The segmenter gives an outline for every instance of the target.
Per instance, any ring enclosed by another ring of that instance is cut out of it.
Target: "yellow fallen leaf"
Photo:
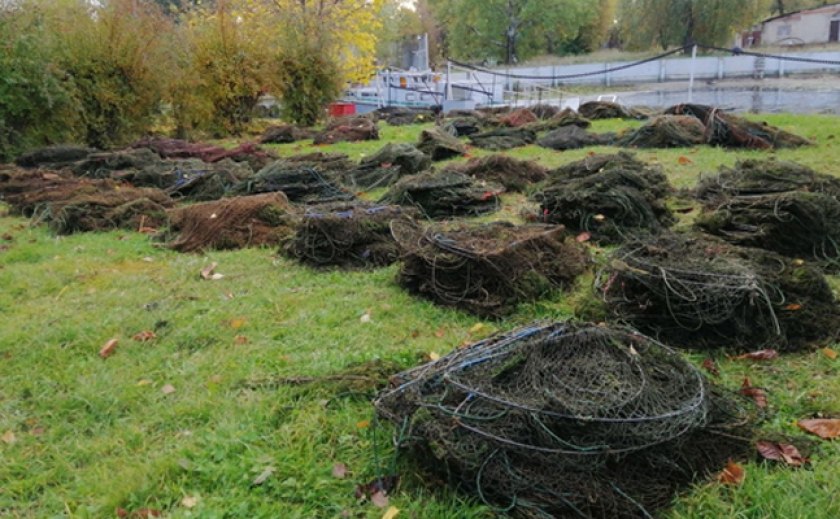
[[[381,519],[393,519],[399,514],[400,510],[394,506],[390,506],[383,515]]]
[[[428,356],[431,361],[436,361],[440,359],[440,355],[436,352],[430,352]]]
[[[485,325],[483,323],[479,322],[472,326],[469,331],[470,334],[474,334],[477,333],[483,329]]]
[[[231,328],[236,329],[240,329],[246,324],[247,320],[243,318],[234,318],[229,321],[229,324]]]
[[[370,421],[368,420],[363,420],[356,423],[356,427],[360,429],[364,429],[369,427],[370,425]]]
[[[192,508],[196,506],[198,502],[198,497],[194,496],[185,496],[181,501],[181,505],[185,507],[186,508]]]
[[[150,385],[153,383],[152,380],[147,379],[143,379],[139,381],[138,381],[136,385],[139,386],[145,386]]]
[[[16,436],[13,431],[9,430],[9,431],[5,432],[0,439],[1,440],[5,443],[10,445],[16,442]]]
[[[822,352],[825,356],[831,360],[836,360],[838,356],[837,352],[831,348],[825,347],[827,348],[822,349]]]

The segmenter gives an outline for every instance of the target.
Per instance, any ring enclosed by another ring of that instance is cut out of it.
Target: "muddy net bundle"
[[[445,160],[460,156],[465,154],[467,150],[465,145],[457,138],[440,128],[432,128],[421,132],[416,148],[430,157],[432,161],[438,161]]]
[[[202,203],[181,207],[170,211],[170,222],[168,247],[181,252],[198,252],[208,250],[240,249],[251,246],[276,245],[292,235],[298,222],[297,214],[283,193],[268,193],[257,195],[227,198],[217,201]]]
[[[840,310],[825,277],[820,270],[799,260],[785,258],[772,252],[736,247],[711,237],[670,234],[628,244],[613,253],[607,266],[599,274],[596,287],[615,316],[673,346],[704,349],[722,347],[744,350],[772,347],[782,350],[800,349],[813,342],[826,341],[837,337],[840,330]]]
[[[725,112],[718,108],[703,105],[691,104],[680,104],[667,109],[664,113],[677,116],[688,116],[696,118],[705,128],[705,142],[712,145],[735,148],[765,149],[792,148],[813,144],[809,140],[765,123],[756,122]]]
[[[372,140],[379,140],[379,132],[375,121],[367,117],[361,116],[356,116],[352,117],[345,117],[331,120],[323,131],[314,135],[313,143],[317,145],[332,144],[340,142],[352,142]]]
[[[835,197],[820,193],[795,191],[793,192],[752,197],[742,196],[729,198],[722,204],[709,207],[695,222],[700,229],[737,245],[767,249],[791,257],[815,260],[835,271],[840,267],[840,202]]]
[[[307,208],[295,236],[284,245],[284,252],[289,256],[303,263],[316,267],[333,266],[356,268],[385,266],[394,263],[399,257],[399,250],[396,242],[391,234],[390,225],[391,221],[397,218],[406,218],[417,215],[416,211],[398,206],[363,204],[332,203],[312,206]]]
[[[596,242],[604,244],[622,242],[642,234],[656,234],[667,228],[676,221],[664,202],[664,197],[672,190],[662,170],[638,160],[632,154],[622,153],[614,155],[597,155],[572,163],[552,172],[542,190],[534,194],[532,198],[540,204],[542,218],[549,223],[559,223],[576,232],[588,232]]]
[[[215,163],[207,163],[197,159],[186,159],[184,160],[166,160],[139,170],[122,172],[113,176],[126,180],[137,186],[156,187],[164,190],[172,197],[196,202],[220,199],[238,184],[246,181],[255,175],[249,164],[226,159]]]
[[[728,459],[744,458],[751,449],[750,438],[757,418],[753,405],[712,385],[694,367],[671,349],[630,329],[561,322],[534,324],[472,344],[438,360],[391,377],[391,388],[382,392],[374,403],[378,415],[394,423],[397,448],[409,448],[421,463],[500,512],[521,517],[547,519],[559,517],[648,518],[670,503],[680,489],[723,468]]]
[[[537,144],[542,147],[561,151],[592,146],[607,145],[611,144],[615,139],[615,134],[611,133],[598,134],[590,132],[578,126],[573,125],[556,129],[549,132],[538,140]]]
[[[372,189],[391,186],[402,177],[419,173],[430,168],[432,164],[431,158],[413,145],[403,143],[399,144],[389,143],[373,154],[361,160],[360,164],[356,167],[344,172],[341,177],[344,184],[361,189]]]
[[[471,159],[466,163],[448,166],[446,170],[458,172],[483,181],[491,182],[502,185],[506,190],[519,192],[523,191],[532,184],[545,180],[547,170],[536,162],[516,159],[502,154],[495,154],[484,157]]]
[[[700,145],[706,143],[706,127],[703,122],[692,116],[674,115],[663,115],[654,118],[643,126],[618,137],[614,143],[619,146],[641,148],[661,148],[688,147]]]
[[[474,180],[460,172],[450,171],[429,171],[423,173],[402,178],[379,200],[379,204],[390,204],[414,206],[427,218],[447,218],[455,216],[475,216],[496,211],[500,208],[501,202],[498,196],[505,190],[501,185]]]
[[[275,192],[283,192],[291,202],[300,203],[314,203],[336,201],[345,201],[354,199],[355,195],[344,188],[336,179],[336,173],[327,169],[317,162],[278,160],[257,172],[253,177],[239,183],[231,188],[230,193],[236,195],[242,195]]]
[[[580,105],[578,109],[579,114],[588,119],[594,120],[607,119],[633,119],[640,120],[649,118],[652,114],[651,110],[642,109],[624,106],[617,103],[605,101],[590,101]]]
[[[569,286],[588,266],[588,257],[582,247],[569,238],[562,226],[534,225],[515,226],[504,222],[476,225],[461,224],[454,226],[433,225],[425,228],[413,222],[395,220],[392,224],[393,235],[399,244],[402,256],[402,267],[398,276],[398,283],[412,293],[429,299],[440,305],[455,307],[481,316],[500,317],[514,311],[518,304],[535,301],[549,294],[554,290]]]
[[[737,162],[733,168],[722,166],[717,174],[702,178],[695,190],[695,195],[698,199],[708,202],[731,196],[750,196],[774,194],[795,191],[804,191],[827,194],[836,197],[840,197],[840,178],[818,172],[806,166],[793,162],[772,159],[766,160],[749,159]]]
[[[483,149],[487,149],[495,151],[502,151],[535,143],[537,139],[536,131],[524,128],[500,128],[484,132],[470,135],[469,139],[472,145]]]

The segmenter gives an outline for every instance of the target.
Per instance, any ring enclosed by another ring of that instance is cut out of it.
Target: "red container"
[[[336,102],[329,105],[329,115],[332,117],[340,117],[344,116],[353,115],[356,113],[356,108],[355,104],[351,103]]]

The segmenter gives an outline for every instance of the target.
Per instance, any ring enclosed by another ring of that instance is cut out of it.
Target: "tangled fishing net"
[[[570,108],[563,109],[565,110],[555,112],[551,117],[546,118],[540,117],[541,120],[524,126],[527,129],[537,132],[549,131],[568,126],[576,126],[580,128],[587,128],[592,125],[590,121]]]
[[[236,185],[246,181],[255,175],[247,162],[236,162],[230,159],[209,163],[196,159],[186,159],[184,160],[164,160],[138,170],[132,170],[116,173],[112,176],[128,181],[137,186],[156,187],[165,190],[171,197],[194,201],[209,201],[221,198]]]
[[[572,163],[552,172],[542,190],[534,194],[532,198],[540,204],[543,220],[552,223],[559,223],[576,232],[588,232],[595,241],[602,244],[622,242],[635,237],[640,233],[655,234],[672,225],[676,221],[664,202],[664,198],[671,189],[663,172],[657,167],[647,165],[629,154],[613,155],[597,155]]]
[[[482,123],[481,120],[475,117],[460,117],[449,120],[444,124],[443,129],[445,132],[455,137],[460,137],[473,135],[480,132],[482,127]]]
[[[737,162],[733,168],[722,166],[717,174],[701,179],[695,191],[695,196],[702,201],[713,202],[718,199],[733,196],[747,196],[764,195],[797,191],[806,191],[825,194],[840,198],[840,178],[815,171],[805,166],[792,162],[773,159],[765,160],[749,159]]]
[[[334,144],[338,142],[351,142],[371,140],[379,140],[379,135],[378,128],[376,124],[372,119],[362,116],[333,119],[329,122],[324,131],[319,133],[314,136],[313,141],[315,145]]]
[[[60,169],[71,165],[76,162],[84,159],[96,150],[82,146],[74,145],[56,145],[35,149],[21,155],[16,159],[15,163],[20,167],[31,168]]]
[[[267,143],[280,144],[296,142],[302,140],[310,139],[314,136],[312,131],[289,124],[282,124],[269,126],[263,133],[259,141],[265,144]]]
[[[453,171],[429,171],[423,173],[402,178],[378,201],[382,203],[414,206],[429,218],[446,218],[456,216],[474,216],[499,210],[500,202],[499,196],[505,189],[499,185],[475,180],[461,173]]]
[[[521,127],[532,123],[536,123],[539,119],[535,113],[526,108],[520,108],[499,116],[498,123],[501,126],[515,128]]]
[[[459,172],[473,178],[502,185],[507,191],[523,191],[531,184],[542,181],[546,178],[546,169],[535,162],[520,160],[499,154],[470,159],[467,163],[448,166],[445,170]]]
[[[397,448],[409,447],[421,463],[500,512],[528,518],[550,519],[560,517],[649,518],[672,501],[678,491],[724,467],[728,459],[745,458],[752,449],[751,439],[757,416],[753,406],[744,399],[713,386],[693,365],[664,345],[628,329],[567,322],[533,324],[459,349],[441,359],[392,376],[391,388],[382,392],[374,402],[378,415],[395,424]]]
[[[821,193],[795,191],[786,193],[755,196],[737,196],[726,199],[723,203],[708,207],[696,222],[697,226],[706,232],[720,237],[729,242],[737,245],[767,249],[787,256],[816,260],[827,266],[840,267],[840,202],[835,197]]]
[[[435,120],[435,115],[431,109],[425,108],[414,108],[389,106],[377,109],[374,113],[378,120],[385,120],[389,125],[398,126],[427,123]]]
[[[64,171],[10,169],[0,171],[0,199],[9,204],[12,214],[31,217],[38,206],[54,201],[65,200],[77,193],[95,193],[109,186],[115,186],[113,182],[101,180],[79,179]]]
[[[138,170],[150,167],[159,166],[163,161],[157,153],[145,148],[92,153],[72,165],[71,169],[76,175],[94,178],[107,178],[112,176],[116,173],[128,170]]]
[[[611,143],[615,138],[615,134],[598,134],[592,133],[576,125],[572,125],[559,128],[549,132],[538,140],[537,144],[542,147],[560,151],[564,150],[577,149],[590,146],[607,145]]]
[[[466,151],[465,145],[455,137],[438,128],[422,130],[418,143],[416,147],[428,156],[434,161],[444,160],[463,155]]]
[[[513,311],[519,303],[536,301],[556,289],[568,286],[587,267],[587,255],[581,246],[569,238],[562,226],[534,225],[515,226],[504,221],[481,225],[433,226],[424,228],[415,223],[396,220],[392,223],[392,231],[402,251],[402,265],[397,282],[412,293],[425,297],[443,306],[451,306],[482,316],[500,317]]]
[[[818,269],[799,260],[789,259],[764,250],[740,248],[709,237],[669,234],[625,245],[613,254],[608,266],[599,276],[598,288],[614,315],[674,346],[698,348],[728,347],[743,350],[769,346],[787,350],[799,349],[812,342],[835,338],[840,330],[840,312],[825,277]]]
[[[167,246],[180,252],[196,252],[213,249],[218,250],[239,249],[251,246],[276,245],[291,236],[298,221],[296,213],[283,193],[269,193],[258,195],[228,198],[220,200],[181,207],[169,212],[170,224],[169,233],[172,237]]]
[[[676,115],[662,115],[654,118],[642,127],[620,136],[616,141],[617,145],[626,147],[647,148],[657,148],[690,147],[706,143],[706,126],[698,119],[690,116]]]
[[[163,158],[176,159],[187,159],[194,158],[211,163],[229,159],[238,162],[248,162],[254,170],[263,167],[274,159],[273,155],[252,143],[244,143],[232,149],[228,149],[205,143],[195,143],[183,140],[160,137],[148,137],[137,141],[130,146],[134,148],[147,148],[153,151]]]
[[[328,266],[337,266],[358,268],[385,266],[395,262],[399,256],[398,246],[391,234],[390,223],[396,218],[405,218],[416,215],[416,211],[398,206],[379,205],[360,203],[333,203],[308,207],[294,237],[283,247],[286,254],[303,263],[317,267]]]
[[[331,172],[341,172],[354,168],[354,163],[349,158],[349,156],[343,153],[333,152],[330,153],[318,152],[307,153],[283,157],[283,161],[295,163],[304,163],[316,165],[321,170]]]
[[[344,201],[354,199],[354,195],[341,186],[334,173],[324,168],[317,162],[278,160],[259,171],[252,177],[235,185],[230,191],[232,194],[243,195],[282,191],[290,201],[298,203],[316,203],[334,201]]]
[[[577,111],[584,117],[591,120],[608,119],[620,118],[621,119],[635,119],[640,120],[649,118],[652,114],[649,110],[627,107],[614,102],[602,101],[592,101],[581,104]]]
[[[725,112],[718,108],[703,105],[689,104],[679,104],[668,109],[663,113],[681,116],[693,116],[705,126],[705,142],[713,145],[736,148],[762,149],[791,148],[812,144],[809,140],[765,123],[754,122]]]
[[[523,128],[501,128],[485,132],[471,135],[470,134],[469,139],[472,145],[483,149],[487,149],[497,151],[501,151],[535,143],[537,138],[535,131]]]
[[[367,189],[372,189],[380,187],[387,187],[393,184],[403,176],[420,173],[431,167],[432,162],[429,156],[410,144],[401,144],[389,143],[375,153],[363,159],[357,167],[345,172],[342,176],[343,183],[356,188]]]

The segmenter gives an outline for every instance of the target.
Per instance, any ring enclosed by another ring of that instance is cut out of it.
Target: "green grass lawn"
[[[488,322],[411,297],[394,283],[396,266],[371,272],[318,271],[301,267],[266,248],[186,256],[158,247],[143,235],[121,232],[56,237],[21,218],[0,217],[0,432],[0,517],[116,517],[116,510],[161,510],[170,517],[233,518],[380,518],[384,510],[355,500],[354,485],[369,481],[392,464],[391,429],[374,421],[367,394],[327,384],[289,385],[282,378],[326,376],[363,363],[405,368],[421,362],[432,352],[443,354],[461,344],[537,318],[567,318],[590,293],[585,280],[574,294],[523,307],[503,322]],[[794,470],[755,461],[746,464],[746,481],[739,488],[704,482],[679,497],[667,517],[840,518],[840,443],[813,442],[810,467]],[[745,375],[768,392],[771,410],[762,426],[763,435],[800,437],[794,421],[815,415],[840,416],[840,362],[817,350],[760,363],[729,360],[722,351],[715,354],[724,386],[737,389]],[[403,481],[389,502],[400,510],[399,518],[491,518],[494,512],[462,495],[425,485],[417,468],[406,459],[396,465]],[[773,115],[761,119],[816,140],[817,146],[771,154],[840,175],[835,133],[840,131],[837,117]],[[699,176],[746,157],[765,157],[768,153],[698,148],[639,152],[641,158],[662,164],[676,187],[691,187]],[[316,147],[299,144],[272,146],[280,155],[317,150],[347,152],[355,160],[378,149],[386,140],[414,142],[422,127],[382,127],[383,141]],[[553,167],[585,156],[590,150],[561,153],[530,146],[509,153]],[[199,271],[213,261],[224,278],[214,281],[200,280]],[[516,220],[523,198],[518,195],[499,217]],[[105,360],[97,352],[111,338],[120,339],[115,353]],[[615,131],[638,123],[596,122],[596,131]],[[133,334],[152,329],[158,338],[136,343]],[[349,473],[343,479],[332,475],[335,463],[345,463]],[[706,357],[692,354],[698,364]]]

